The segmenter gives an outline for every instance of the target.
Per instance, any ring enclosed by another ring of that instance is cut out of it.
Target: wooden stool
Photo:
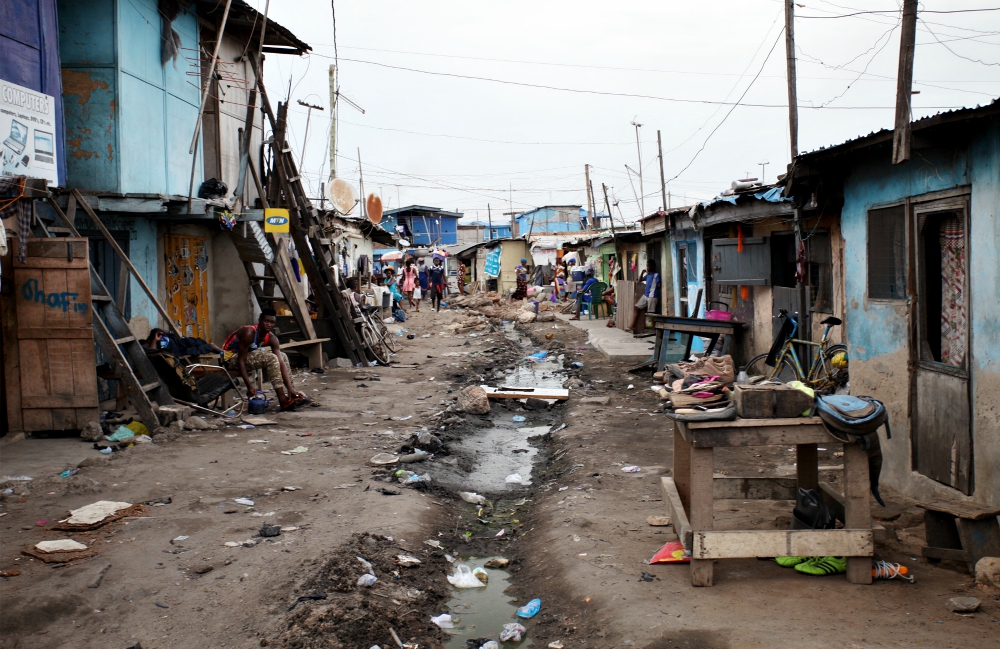
[[[917,504],[925,510],[925,524],[927,547],[922,548],[922,555],[933,560],[951,560],[966,563],[971,574],[975,574],[975,564],[984,556],[1000,556],[1000,524],[996,518],[1000,513],[1000,508],[959,501],[936,501],[931,503],[921,502]]]

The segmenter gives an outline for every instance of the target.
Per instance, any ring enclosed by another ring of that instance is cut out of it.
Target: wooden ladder
[[[94,339],[105,358],[114,362],[117,380],[121,380],[127,394],[139,417],[151,430],[160,425],[156,412],[156,405],[173,405],[174,401],[166,387],[160,380],[139,341],[129,328],[114,299],[99,276],[93,264],[88,261],[91,283]],[[66,224],[67,228],[47,228],[39,221],[40,226],[47,237],[54,238],[63,233],[82,238],[74,225],[50,196],[49,202]]]
[[[260,73],[259,64],[252,56],[250,60],[257,82],[257,88],[262,100],[262,107],[271,125],[273,134],[270,145],[274,161],[274,171],[277,176],[280,189],[289,210],[292,239],[302,255],[301,259],[324,317],[328,318],[333,332],[348,358],[356,365],[360,363],[369,364],[369,354],[351,316],[349,307],[337,284],[337,280],[332,268],[333,260],[328,241],[322,237],[322,225],[317,211],[305,191],[289,146],[285,138],[287,105],[280,103],[278,117],[274,116]]]

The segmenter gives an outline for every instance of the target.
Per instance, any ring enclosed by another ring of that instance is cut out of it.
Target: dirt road
[[[851,586],[841,577],[809,578],[766,561],[725,561],[716,566],[716,587],[692,589],[684,565],[647,566],[644,562],[673,535],[671,527],[648,527],[646,517],[665,514],[658,477],[670,473],[671,426],[646,383],[587,347],[584,334],[562,322],[530,325],[520,339],[495,323],[455,331],[468,315],[412,314],[394,367],[343,369],[299,376],[300,384],[321,406],[289,414],[269,414],[276,424],[254,428],[186,431],[175,441],[130,448],[64,479],[58,473],[98,454],[79,439],[29,439],[0,447],[0,474],[34,479],[1,484],[0,569],[19,574],[0,579],[0,647],[207,647],[394,647],[388,628],[421,647],[463,646],[466,638],[496,638],[502,621],[512,621],[513,607],[501,591],[509,578],[508,594],[518,605],[541,596],[542,613],[524,623],[534,648],[559,640],[566,647],[753,647],[996,646],[1000,601],[954,568],[910,560],[922,530],[912,504],[890,494],[888,510],[872,510],[888,528],[878,550],[889,560],[905,562],[918,575],[918,583],[878,582],[871,587]],[[560,382],[575,376],[581,381],[566,404],[530,410],[515,402],[495,406],[488,417],[443,411],[465,385],[497,381],[513,372],[519,381]],[[402,485],[368,461],[377,453],[400,451],[423,427],[439,436],[446,449],[409,468],[432,479],[416,488]],[[137,503],[170,497],[171,504],[145,506],[142,516],[116,521],[92,532],[68,533],[50,529],[69,511],[101,499]],[[490,570],[490,584],[453,600],[446,577],[457,558],[477,566],[490,555],[512,559],[507,573]],[[738,475],[789,471],[793,454],[780,451],[717,454],[717,470]],[[761,525],[780,525],[792,503],[749,504],[721,500],[715,512],[719,528],[748,517]],[[67,564],[44,564],[21,553],[26,546],[57,537],[84,542],[95,555]],[[983,600],[981,611],[965,618],[945,610],[943,600],[967,593]],[[460,635],[451,640],[429,617],[449,611],[459,617]],[[542,348],[562,362],[526,366],[524,357]],[[831,442],[819,462],[835,477],[839,447]],[[465,503],[455,494],[470,489],[488,497],[490,508]],[[358,586],[367,569],[357,556],[371,563],[374,586]],[[258,537],[263,524],[280,526],[280,537]],[[88,587],[108,563],[110,567],[97,587]],[[621,473],[623,464],[640,465],[640,473]],[[516,471],[527,485],[506,482]],[[583,369],[561,369],[572,361],[582,361]]]

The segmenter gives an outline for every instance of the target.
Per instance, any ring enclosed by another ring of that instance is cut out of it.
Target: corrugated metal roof
[[[225,32],[254,43],[260,42],[260,28],[263,23],[263,15],[242,0],[233,0],[231,5]],[[298,38],[289,30],[268,17],[264,42],[265,47],[289,48],[291,54],[301,54],[313,48]],[[220,22],[225,9],[225,3],[218,0],[195,0],[198,15],[215,24]]]
[[[988,105],[942,112],[911,122],[911,130],[916,131],[969,119],[976,119],[989,117],[1000,114],[1000,98],[996,98]],[[882,143],[893,138],[894,129],[882,129],[838,144],[820,148],[812,151],[800,154],[797,158],[806,159],[818,157],[825,155],[835,155],[849,149],[857,149]]]

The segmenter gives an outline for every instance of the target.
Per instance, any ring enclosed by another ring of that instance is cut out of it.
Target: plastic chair
[[[593,319],[599,307],[604,307],[605,317],[609,317],[610,313],[608,306],[604,301],[603,294],[607,289],[608,285],[602,282],[596,282],[588,289],[587,293],[581,296],[581,304],[588,304],[588,319]]]

